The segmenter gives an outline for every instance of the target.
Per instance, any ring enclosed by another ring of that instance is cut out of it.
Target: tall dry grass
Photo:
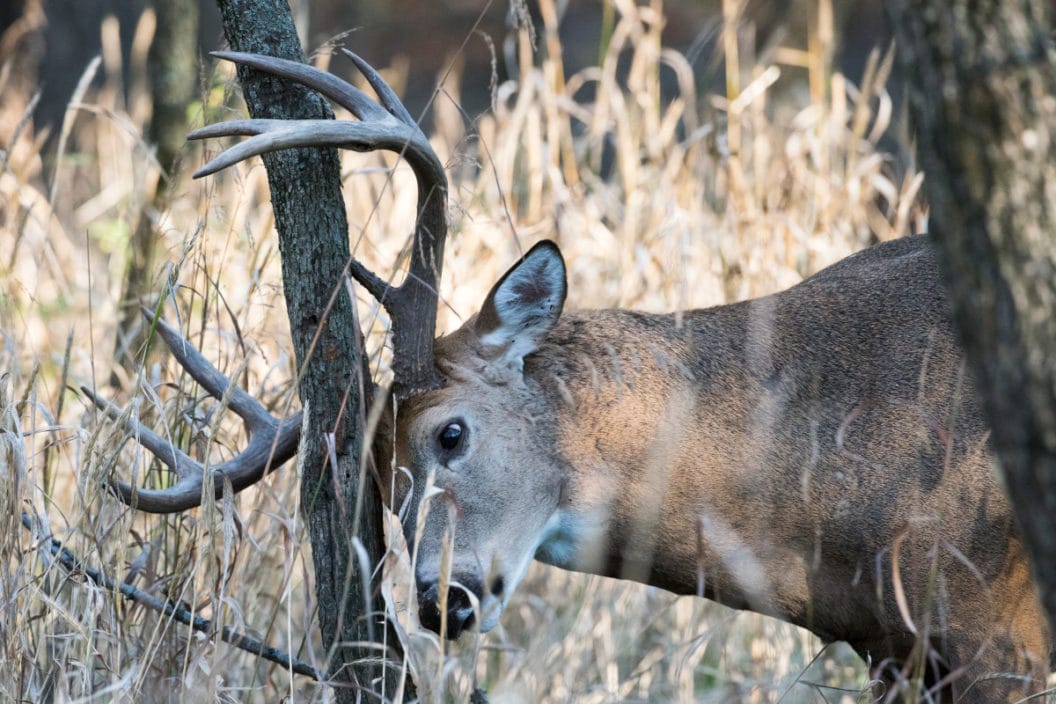
[[[113,338],[128,241],[137,218],[150,218],[169,256],[155,283],[166,313],[210,359],[279,413],[297,405],[277,251],[263,166],[258,160],[198,183],[188,176],[218,145],[189,145],[166,211],[148,209],[160,175],[142,135],[150,113],[144,66],[153,26],[149,12],[139,23],[131,57],[133,84],[123,91],[115,22],[101,26],[105,49],[98,65],[89,66],[60,130],[54,178],[45,180],[39,133],[30,115],[34,86],[1,91],[0,252],[0,516],[0,699],[16,701],[326,701],[331,691],[132,603],[55,564],[41,547],[46,534],[62,539],[86,564],[325,667],[325,656],[313,625],[315,604],[296,473],[290,466],[230,501],[168,518],[133,513],[102,490],[109,476],[164,482],[128,431],[92,410],[77,386],[103,387],[113,370]],[[687,59],[662,45],[663,6],[619,0],[601,65],[567,76],[562,64],[554,3],[541,1],[544,24],[534,44],[526,29],[513,38],[520,50],[519,76],[494,87],[492,112],[469,119],[457,110],[459,83],[490,78],[446,73],[433,107],[436,147],[452,175],[451,232],[445,263],[439,330],[451,330],[475,309],[494,280],[537,238],[557,239],[569,263],[571,305],[578,307],[624,306],[657,311],[713,305],[777,290],[873,241],[910,234],[920,176],[892,177],[891,158],[877,146],[892,117],[884,87],[891,61],[877,53],[862,77],[844,77],[832,69],[833,32],[829,0],[818,0],[817,21],[801,44],[746,58],[737,2],[725,3],[726,93],[702,94]],[[629,584],[534,565],[495,633],[451,645],[414,629],[403,600],[396,603],[409,630],[410,660],[423,702],[462,701],[478,685],[496,702],[867,702],[865,670],[852,653],[774,620]],[[152,363],[108,393],[198,457],[219,461],[238,451],[243,431],[171,363]],[[358,257],[389,272],[414,224],[415,196],[412,174],[388,156],[342,154],[351,242]],[[230,67],[208,66],[201,104],[192,107],[197,123],[243,115]],[[365,296],[360,302],[372,354],[384,367],[385,318]],[[33,534],[17,524],[22,508],[35,518]],[[387,586],[405,592],[406,575],[395,572]],[[676,96],[661,98],[663,77],[673,78]],[[399,64],[385,76],[400,85]]]

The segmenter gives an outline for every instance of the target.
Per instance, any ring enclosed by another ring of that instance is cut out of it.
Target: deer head
[[[418,183],[418,214],[408,275],[400,286],[391,286],[353,259],[349,273],[387,309],[391,319],[395,402],[394,448],[381,447],[383,491],[394,507],[409,506],[403,521],[408,544],[417,556],[416,574],[423,625],[454,638],[475,621],[474,600],[482,610],[482,629],[489,629],[527,568],[543,536],[554,530],[551,519],[561,493],[561,471],[546,452],[547,420],[524,376],[524,360],[560,316],[566,292],[564,263],[557,246],[547,241],[536,246],[494,286],[480,310],[459,331],[434,342],[437,295],[446,230],[447,177],[429,142],[389,86],[367,62],[345,51],[378,94],[380,105],[355,87],[329,74],[296,62],[237,52],[215,52],[214,56],[303,83],[348,109],[359,121],[309,120],[238,120],[208,126],[191,133],[190,139],[230,136],[251,136],[216,157],[194,175],[199,178],[265,152],[294,147],[339,147],[360,151],[391,150],[408,159]],[[178,475],[178,483],[164,490],[139,489],[119,480],[112,483],[115,494],[131,506],[149,512],[178,512],[199,505],[204,481],[212,479],[217,497],[228,483],[236,493],[294,456],[299,438],[299,414],[279,421],[206,361],[177,331],[145,311],[180,364],[215,398],[229,398],[229,407],[244,419],[251,440],[242,454],[208,471],[148,428],[136,428],[142,444]],[[441,591],[441,558],[446,546],[453,549],[450,596]],[[530,494],[541,504],[521,511],[501,497]],[[121,410],[82,387],[88,396],[116,420]],[[439,489],[449,510],[435,505],[427,488]],[[518,473],[502,471],[516,465]]]
[[[481,631],[490,630],[541,544],[557,532],[556,514],[566,475],[555,449],[554,417],[547,397],[525,373],[525,361],[558,320],[566,295],[565,265],[557,246],[547,240],[536,245],[492,288],[479,311],[458,330],[436,341],[435,360],[445,384],[407,399],[396,418],[395,466],[408,468],[413,485],[398,494],[398,500],[411,491],[410,514],[405,523],[409,545],[417,545],[416,573],[423,624],[440,633],[446,617],[446,634],[453,639],[475,620],[474,600],[479,601]],[[450,549],[451,592],[444,602],[440,586],[445,549]],[[440,487],[447,510],[433,503],[419,521],[428,486]]]

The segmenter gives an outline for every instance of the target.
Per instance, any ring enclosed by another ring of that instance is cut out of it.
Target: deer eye
[[[441,448],[447,451],[452,451],[458,448],[462,441],[464,434],[464,429],[461,423],[457,422],[452,422],[445,425],[440,431],[438,435],[438,442]]]

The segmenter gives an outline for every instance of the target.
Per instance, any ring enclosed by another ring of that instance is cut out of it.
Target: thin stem
[[[57,539],[49,536],[44,539],[49,552],[67,571],[84,575],[93,583],[112,592],[120,593],[125,597],[150,609],[162,613],[180,623],[190,626],[192,630],[210,634],[215,632],[213,622],[192,613],[186,609],[147,593],[127,583],[118,583],[101,571],[84,565],[78,558]],[[270,646],[225,626],[218,631],[222,640],[238,648],[278,664],[295,673],[308,676],[316,681],[325,681],[325,675],[307,663],[293,657],[284,651]],[[22,511],[22,524],[28,531],[33,532],[33,523],[28,514]]]

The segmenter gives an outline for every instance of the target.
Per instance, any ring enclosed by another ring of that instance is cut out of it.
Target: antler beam
[[[433,361],[433,344],[446,226],[447,179],[442,164],[423,133],[390,87],[371,66],[352,52],[343,50],[370,84],[381,101],[380,105],[359,89],[333,75],[304,64],[266,56],[236,52],[213,52],[214,56],[305,84],[349,110],[360,121],[305,120],[297,121],[265,120],[237,120],[208,126],[190,133],[190,140],[238,135],[251,137],[223,152],[194,174],[198,177],[208,175],[251,157],[275,150],[297,147],[336,147],[360,151],[389,150],[404,157],[415,173],[418,186],[418,211],[408,275],[402,285],[394,288],[356,261],[350,262],[350,273],[388,310],[393,330],[393,367],[397,398],[404,399],[421,391],[439,387],[442,383]]]
[[[333,75],[304,64],[266,56],[237,52],[216,52],[212,55],[306,85],[349,110],[359,121],[308,120],[292,121],[249,119],[211,125],[190,133],[189,139],[248,135],[246,140],[222,152],[194,175],[202,178],[250,157],[277,150],[298,147],[336,147],[365,152],[379,150],[393,151],[405,158],[415,174],[418,187],[418,208],[408,275],[400,286],[393,286],[353,259],[348,271],[389,312],[393,336],[393,367],[396,397],[401,400],[420,392],[439,387],[443,382],[434,365],[433,345],[446,226],[447,176],[429,141],[392,90],[371,66],[348,50],[344,50],[377,94],[380,104],[359,89]],[[280,421],[206,361],[176,330],[158,319],[157,329],[179,363],[213,396],[220,399],[227,395],[231,409],[243,418],[250,439],[246,449],[227,462],[209,468],[215,496],[220,496],[228,482],[236,493],[295,455],[299,440],[300,413]],[[119,480],[112,483],[113,491],[126,503],[141,510],[160,513],[177,512],[199,505],[205,488],[206,468],[172,445],[169,441],[138,423],[129,421],[141,443],[176,473],[177,483],[167,489],[139,489]],[[83,386],[84,393],[113,418],[121,418],[121,410]]]
[[[215,497],[221,497],[226,479],[236,493],[260,480],[266,473],[282,465],[297,452],[300,429],[300,412],[280,421],[270,415],[262,405],[215,368],[174,328],[154,316],[150,310],[144,308],[144,314],[151,323],[156,323],[157,331],[181,366],[211,395],[219,400],[227,394],[229,407],[243,419],[249,438],[248,446],[232,460],[208,468],[213,480]],[[176,474],[178,480],[173,486],[163,489],[141,489],[119,480],[112,481],[111,487],[121,500],[132,507],[151,513],[175,513],[201,504],[207,468],[172,445],[170,441],[136,421],[128,420],[127,424],[137,437],[138,441]],[[90,388],[82,386],[82,392],[110,417],[116,420],[121,418],[123,410],[93,392]]]

